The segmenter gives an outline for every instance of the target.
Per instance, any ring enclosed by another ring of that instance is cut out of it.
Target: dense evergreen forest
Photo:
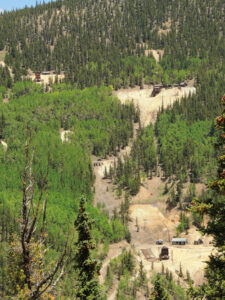
[[[75,281],[79,282],[78,273],[82,276],[82,280],[91,282],[99,295],[99,299],[106,299],[105,292],[92,277],[99,266],[96,261],[105,258],[109,243],[124,239],[131,241],[127,226],[129,219],[127,215],[128,194],[135,195],[139,190],[143,177],[151,178],[162,170],[163,178],[177,181],[177,192],[182,184],[189,181],[193,184],[200,182],[205,183],[215,175],[215,163],[217,155],[213,147],[219,135],[214,126],[214,119],[222,109],[219,100],[224,93],[225,71],[225,5],[223,0],[188,1],[184,0],[120,0],[102,1],[59,0],[51,3],[0,14],[0,53],[4,53],[4,64],[0,65],[0,139],[8,143],[7,151],[0,145],[0,298],[16,299],[19,290],[21,299],[39,299],[27,297],[23,282],[23,276],[12,272],[20,264],[15,255],[21,232],[20,210],[23,191],[21,180],[27,162],[24,150],[27,138],[31,134],[30,153],[34,182],[34,202],[38,202],[38,193],[42,190],[44,174],[48,173],[46,181],[48,200],[46,220],[46,236],[42,247],[49,250],[40,267],[46,271],[48,261],[55,264],[68,243],[65,267],[67,271],[54,292],[56,299],[76,297]],[[167,108],[162,107],[158,114],[156,124],[139,129],[130,153],[104,173],[117,187],[120,196],[125,189],[126,197],[121,206],[122,217],[115,212],[110,220],[104,206],[93,207],[94,183],[95,179],[91,160],[91,156],[104,158],[110,155],[116,156],[119,150],[125,147],[133,136],[133,124],[139,122],[139,112],[133,104],[122,105],[112,94],[113,89],[160,83],[167,85],[194,78],[197,94],[187,97]],[[151,299],[190,299],[179,285],[175,284],[171,274],[164,272],[153,279],[153,294],[149,294],[145,274],[140,270],[139,277],[133,281],[134,265],[131,253],[124,253],[110,264],[106,278],[105,289],[109,287],[113,279],[112,271],[122,278],[116,299],[135,299],[137,288],[142,288]],[[223,221],[223,199],[210,193],[196,200],[196,214],[205,210],[213,221],[204,232],[213,234],[218,246],[223,247],[221,228],[214,227],[215,207],[220,209]],[[191,290],[193,297],[220,297],[225,295],[224,288],[215,289],[213,267],[223,287],[225,277],[220,269],[222,257],[211,259],[207,272],[211,287],[205,285],[202,291]],[[65,75],[64,82],[53,84],[47,88],[33,83],[26,78],[29,71],[51,71]],[[75,266],[78,248],[91,274],[86,278],[78,261],[79,273]],[[152,57],[151,49],[162,50],[159,63]],[[91,290],[85,287],[85,293],[80,292],[79,299],[89,299],[85,295]],[[60,135],[64,130],[69,131],[65,141],[61,140]],[[86,204],[78,203],[82,194],[86,196]],[[39,224],[35,238],[43,233]],[[85,213],[85,208],[90,219],[96,219],[92,226]],[[97,252],[96,244],[102,243],[101,253]],[[74,219],[83,221],[80,229],[78,220],[73,227]],[[2,103],[3,98],[11,98],[9,103]],[[39,258],[39,250],[35,250],[35,260]],[[175,207],[179,201],[170,199]],[[82,243],[83,234],[89,242]],[[92,248],[93,259],[89,259],[89,253]],[[80,243],[73,243],[78,235]],[[38,248],[31,240],[32,249]],[[89,233],[84,230],[92,232],[93,242]],[[190,204],[195,195],[188,200]],[[68,242],[66,237],[69,231]]]
[[[12,69],[14,76],[14,80],[20,80],[21,76],[25,75],[30,67],[33,71],[53,70],[57,72],[65,72],[66,80],[75,84],[81,88],[87,86],[112,84],[115,88],[138,85],[151,82],[175,82],[196,75],[197,69],[202,66],[222,65],[221,57],[224,57],[224,35],[225,31],[224,22],[224,1],[209,0],[203,1],[169,0],[136,0],[131,2],[127,0],[103,1],[98,2],[94,1],[64,0],[12,12],[7,12],[0,15],[0,50],[7,50],[5,61]],[[150,54],[149,49],[164,49],[164,55],[159,66],[155,63]]]

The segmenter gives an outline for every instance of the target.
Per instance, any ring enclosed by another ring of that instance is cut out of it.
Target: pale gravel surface
[[[3,148],[4,151],[6,152],[8,148],[8,147],[7,143],[2,140],[1,139],[1,144]]]
[[[74,134],[73,133],[73,131],[67,130],[65,130],[61,129],[60,132],[60,136],[62,143],[67,142],[69,142],[69,139],[70,135]]]
[[[113,92],[119,98],[122,103],[131,102],[132,100],[134,104],[139,107],[140,110],[141,122],[144,127],[148,125],[151,122],[156,122],[157,113],[162,106],[165,108],[173,104],[176,100],[180,100],[181,98],[189,95],[190,94],[196,94],[196,88],[187,86],[188,87],[182,87],[180,88],[176,87],[168,89],[163,88],[159,94],[155,97],[151,97],[152,92],[153,90],[153,86],[150,86],[143,89],[137,88],[123,89]]]

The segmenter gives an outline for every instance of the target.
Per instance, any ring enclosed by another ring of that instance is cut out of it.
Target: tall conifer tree
[[[78,277],[76,285],[76,295],[77,299],[84,300],[88,300],[101,299],[100,293],[100,289],[98,281],[97,274],[99,272],[100,266],[97,261],[97,260],[92,258],[92,252],[96,247],[95,243],[91,236],[91,227],[93,222],[90,220],[86,212],[85,205],[86,200],[83,196],[80,201],[80,205],[79,212],[77,218],[75,222],[75,226],[78,232],[78,240],[76,244],[77,251],[75,259],[75,269],[78,270]]]

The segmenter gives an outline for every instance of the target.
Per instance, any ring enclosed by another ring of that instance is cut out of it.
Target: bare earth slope
[[[142,260],[149,276],[153,266],[155,271],[161,271],[162,264],[171,271],[176,279],[181,265],[185,276],[187,270],[196,284],[201,284],[204,279],[204,272],[205,262],[209,256],[213,249],[209,243],[209,237],[203,237],[204,244],[200,245],[193,245],[194,240],[201,238],[201,234],[193,226],[189,231],[187,237],[189,241],[189,245],[183,246],[171,246],[171,239],[175,234],[175,230],[179,222],[179,211],[175,209],[171,211],[166,210],[166,196],[163,196],[164,183],[160,177],[153,177],[151,181],[148,179],[143,182],[139,192],[136,196],[132,197],[130,209],[130,217],[129,228],[132,238],[131,242],[138,251],[137,260]],[[144,89],[135,88],[117,91],[113,93],[124,103],[128,101],[132,101],[139,107],[141,116],[141,122],[143,126],[147,126],[151,122],[155,122],[158,111],[162,105],[166,107],[178,99],[196,92],[195,87],[190,86],[188,87],[180,88],[162,89],[160,93],[155,97],[150,97],[153,87],[148,87]],[[109,215],[112,216],[113,210],[115,208],[119,209],[121,200],[117,197],[112,184],[110,181],[103,179],[105,167],[108,169],[110,165],[117,159],[115,156],[109,158],[100,160],[100,165],[94,166],[94,170],[96,178],[95,187],[95,202],[105,203],[106,207],[109,211]],[[103,278],[110,259],[121,253],[121,246],[129,249],[129,245],[121,243],[112,245],[105,261],[103,264],[101,282],[103,282]],[[159,261],[159,255],[162,246],[155,245],[156,239],[164,239],[164,244],[169,247],[170,260],[165,261]],[[116,297],[116,282],[108,296],[112,300]],[[123,150],[117,156],[121,156],[125,153],[130,153],[131,144]],[[146,253],[151,253],[151,260]],[[92,161],[96,161],[95,157]],[[186,284],[184,280],[183,284]]]
[[[150,86],[143,89],[138,88],[140,87],[129,89],[125,89],[119,90],[113,93],[121,100],[122,104],[128,101],[133,101],[135,105],[139,107],[141,115],[141,121],[143,126],[147,126],[151,122],[155,122],[157,115],[157,113],[163,104],[164,108],[170,105],[177,100],[190,94],[196,94],[196,88],[191,86],[183,87],[176,87],[168,89],[163,88],[159,94],[155,97],[151,97],[152,92],[153,90],[153,86]]]

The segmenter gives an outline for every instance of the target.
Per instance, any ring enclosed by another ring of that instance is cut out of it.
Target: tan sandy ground
[[[41,81],[37,84],[41,84],[48,85],[50,81],[51,82],[54,83],[55,81],[55,79],[57,75],[52,73],[52,71],[50,75],[42,75],[41,73]],[[35,74],[33,72],[29,71],[29,73],[27,77],[28,78],[32,80],[33,81],[35,81]],[[58,78],[59,81],[64,79],[65,77],[65,75],[64,74],[60,74],[59,73]]]
[[[69,137],[72,133],[73,135],[73,132],[69,130],[67,130],[61,129],[60,132],[60,136],[62,143],[67,142],[69,142]]]
[[[167,247],[168,245],[170,258],[167,260],[160,261],[158,258],[162,247],[156,245],[146,248],[151,250],[157,259],[152,261],[146,260],[141,250],[139,253],[139,260],[142,260],[146,271],[151,271],[153,266],[155,272],[161,272],[162,268],[162,263],[164,266],[164,270],[168,269],[173,275],[176,280],[178,277],[179,271],[181,266],[184,277],[186,279],[187,270],[190,274],[190,275],[196,286],[202,284],[204,281],[204,269],[206,266],[206,262],[209,256],[214,250],[212,247],[208,246],[195,245],[179,246],[173,246],[170,244],[166,244]],[[146,249],[143,246],[142,249]],[[141,249],[141,247],[138,248]]]
[[[158,208],[146,203],[145,205],[131,205],[130,209],[132,222],[129,227],[132,237],[132,242],[138,250],[145,249],[150,249],[155,257],[154,268],[157,272],[161,272],[162,262],[158,260],[160,251],[162,246],[156,245],[155,243],[157,239],[164,239],[164,245],[169,246],[170,259],[163,262],[165,269],[167,268],[176,276],[180,268],[181,263],[184,275],[185,277],[188,270],[189,271],[192,279],[195,281],[195,285],[201,284],[204,279],[204,269],[206,265],[205,261],[207,261],[209,256],[212,252],[213,248],[209,243],[211,237],[202,237],[200,233],[193,227],[189,230],[188,235],[182,234],[182,236],[188,238],[189,244],[184,246],[171,246],[171,240],[175,233],[175,229],[179,222],[179,213],[175,210],[166,218]],[[141,258],[144,263],[145,269],[150,271],[152,267],[152,262],[146,259],[142,253]],[[204,244],[200,245],[193,245],[194,241],[199,238],[202,238]],[[139,226],[139,232],[137,232],[136,221]]]
[[[121,241],[121,242],[113,244],[112,243],[109,247],[109,250],[107,255],[102,265],[100,274],[99,279],[101,284],[103,284],[105,279],[107,268],[107,267],[110,262],[110,260],[116,257],[117,257],[121,254],[123,249],[127,249],[130,248],[131,245],[129,244],[125,241]]]
[[[151,122],[155,122],[157,115],[157,113],[162,106],[165,108],[173,104],[176,100],[189,95],[190,94],[196,94],[196,88],[187,86],[188,87],[184,87],[178,88],[178,87],[167,89],[162,89],[160,93],[156,97],[151,97],[152,92],[153,90],[153,86],[150,86],[143,89],[138,88],[140,87],[118,90],[113,93],[119,98],[122,103],[125,103],[131,101],[137,106],[138,106],[140,110],[141,122],[143,126],[147,126]]]
[[[163,196],[164,183],[161,178],[155,176],[151,180],[147,179],[143,181],[140,191],[136,196],[132,198],[130,210],[131,223],[129,223],[129,229],[131,233],[132,239],[131,243],[139,250],[144,249],[150,249],[155,256],[154,271],[161,271],[161,267],[162,263],[158,259],[161,247],[157,246],[154,242],[158,239],[163,239],[169,248],[170,254],[170,259],[162,262],[165,264],[165,269],[168,268],[176,279],[181,264],[185,277],[187,269],[196,285],[202,283],[204,279],[204,271],[205,263],[213,249],[209,243],[210,238],[206,237],[202,238],[200,233],[193,227],[189,230],[187,237],[189,241],[189,245],[185,246],[172,246],[170,242],[172,238],[175,234],[176,228],[179,223],[179,211],[175,209],[167,211],[165,201],[167,196]],[[133,101],[135,105],[139,106],[141,115],[141,123],[145,126],[156,120],[157,113],[162,104],[165,108],[176,100],[189,95],[189,93],[196,93],[196,89],[192,86],[182,88],[163,89],[156,97],[150,97],[153,87],[148,87],[141,90],[137,88],[122,90],[113,93],[124,103],[127,101]],[[95,203],[99,202],[105,203],[107,208],[111,211],[111,216],[113,208],[119,208],[121,200],[115,195],[112,184],[108,181],[103,179],[105,167],[109,169],[110,164],[113,164],[115,157],[102,160],[102,165],[94,168],[96,176],[95,191]],[[137,259],[143,261],[146,270],[151,271],[152,267],[152,262],[145,258],[141,250]],[[203,245],[193,245],[194,240],[201,238],[205,241]],[[109,252],[109,256],[107,256],[107,261],[104,265],[105,271],[111,255],[111,257],[115,257],[113,253]],[[116,292],[115,287],[112,290],[112,294],[109,295],[110,299],[115,299]],[[196,188],[199,192],[205,186],[203,185]],[[129,153],[131,145],[123,150]],[[136,222],[140,230],[137,232]],[[186,282],[181,280],[182,284]],[[148,276],[150,276],[150,272],[148,272]]]
[[[154,58],[156,61],[157,62],[159,62],[161,58],[162,58],[164,54],[164,50],[158,49],[160,50],[149,49],[151,50],[145,50],[145,55],[147,56],[151,53]]]
[[[4,61],[6,52],[7,51],[3,50],[1,51],[0,52],[0,62],[3,61]]]
[[[141,244],[145,243],[149,245],[153,243],[154,244],[156,240],[161,239],[165,241],[169,241],[173,236],[175,232],[175,229],[179,222],[179,214],[171,214],[166,218],[159,208],[154,205],[148,204],[139,204],[135,205],[130,205],[130,214],[131,220],[130,229],[133,235],[135,243]],[[141,232],[147,233],[145,238],[140,237]],[[136,224],[138,222],[139,232],[137,232]]]

